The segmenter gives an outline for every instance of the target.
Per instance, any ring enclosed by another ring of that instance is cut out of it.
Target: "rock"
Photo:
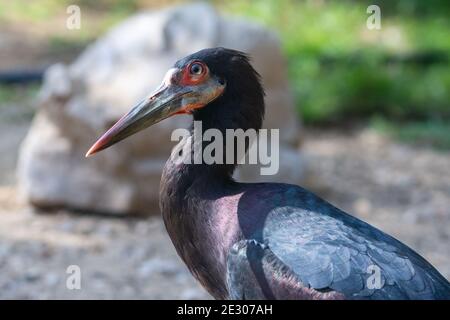
[[[280,128],[280,153],[287,156],[281,160],[282,166],[278,175],[269,179],[297,183],[303,172],[301,156],[297,149],[300,133],[286,74],[286,66],[281,52],[278,38],[270,31],[256,24],[242,20],[220,17],[211,5],[203,3],[174,7],[160,11],[152,11],[140,13],[126,20],[87,48],[74,63],[68,66],[57,64],[48,69],[40,92],[38,110],[30,130],[21,147],[18,168],[19,182],[21,193],[28,202],[39,207],[66,207],[92,211],[122,214],[139,213],[150,214],[158,212],[157,205],[161,171],[173,145],[169,138],[173,129],[188,126],[190,119],[186,116],[178,116],[162,122],[95,156],[89,159],[84,159],[84,154],[94,141],[138,101],[158,86],[168,68],[181,57],[206,47],[222,46],[245,51],[252,56],[255,67],[262,76],[266,90],[267,109],[265,126],[269,128]],[[268,180],[266,176],[260,176],[253,166],[243,166],[236,174],[252,181]]]

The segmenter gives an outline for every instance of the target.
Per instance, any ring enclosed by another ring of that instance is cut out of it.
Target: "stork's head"
[[[213,48],[199,51],[180,60],[167,72],[160,86],[151,94],[135,106],[105,133],[89,150],[85,156],[89,156],[110,146],[138,132],[169,117],[179,114],[192,114],[196,120],[210,120],[214,118],[218,126],[237,129],[260,128],[264,112],[264,92],[260,82],[258,73],[251,66],[247,55],[239,51],[222,48]]]

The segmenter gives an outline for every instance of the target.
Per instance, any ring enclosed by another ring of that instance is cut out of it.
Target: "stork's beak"
[[[189,88],[185,88],[174,86],[162,86],[153,94],[136,105],[95,142],[93,146],[86,152],[86,157],[98,152],[136,133],[173,115],[180,111],[182,104],[181,102],[184,96],[190,93]]]
[[[169,70],[159,88],[152,94],[134,107],[126,114],[104,134],[100,137],[88,151],[86,157],[105,149],[137,132],[161,121],[173,115],[183,113],[191,113],[192,110],[202,107],[222,94],[226,85],[212,76],[200,84],[192,85],[181,85],[177,79],[180,73],[180,69],[174,68]]]

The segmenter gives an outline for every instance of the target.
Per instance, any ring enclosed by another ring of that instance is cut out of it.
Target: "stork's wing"
[[[323,293],[308,287],[303,284],[297,275],[279,260],[268,247],[254,240],[243,240],[234,244],[228,256],[227,267],[227,284],[230,298],[238,300],[286,299],[343,299],[344,295],[334,292],[329,292]]]
[[[265,249],[264,260],[247,254],[248,262],[265,270],[270,263],[274,274],[254,274],[261,281],[261,277],[272,277],[278,279],[286,273],[291,281],[298,278],[300,288],[309,288],[319,292],[333,292],[342,294],[346,299],[450,299],[450,284],[433,266],[407,246],[377,229],[345,213],[310,193],[298,187],[288,187],[283,195],[277,192],[278,205],[269,211],[264,220],[263,232],[254,237]],[[268,195],[263,202],[270,203],[272,198]],[[279,280],[281,286],[287,282]],[[273,279],[267,281],[273,285]],[[253,266],[253,270],[259,269]]]

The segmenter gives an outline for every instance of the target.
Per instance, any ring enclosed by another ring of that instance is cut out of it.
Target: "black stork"
[[[236,165],[224,164],[186,164],[174,159],[181,152],[174,152],[168,160],[163,171],[160,188],[160,207],[166,228],[178,253],[193,275],[215,299],[450,299],[450,284],[429,262],[403,243],[370,225],[344,212],[299,186],[279,183],[238,183],[231,178]],[[258,73],[253,69],[246,54],[225,48],[213,48],[199,51],[180,60],[167,73],[160,87],[125,115],[92,146],[85,156],[98,152],[139,131],[173,115],[183,113],[191,114],[194,120],[202,121],[202,129],[216,128],[223,132],[227,129],[261,129],[264,112],[264,93]],[[184,139],[180,143],[192,153],[191,139]]]

